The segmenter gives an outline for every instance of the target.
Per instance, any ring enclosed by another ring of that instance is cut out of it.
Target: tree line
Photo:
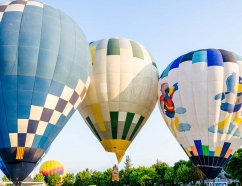
[[[122,186],[126,185],[133,186],[143,186],[164,185],[168,184],[172,186],[172,185],[193,183],[194,185],[198,180],[202,185],[204,179],[206,179],[205,175],[196,167],[189,161],[181,160],[175,163],[173,167],[164,162],[157,160],[156,163],[149,167],[141,166],[137,168],[132,167],[131,158],[128,156],[126,156],[124,169],[119,171],[119,181],[112,182],[112,167],[103,172],[99,171],[93,171],[86,168],[85,170],[78,172],[75,176],[73,173],[69,173],[62,177],[55,173],[48,177],[48,186],[87,186],[91,185],[106,186]],[[227,171],[226,177],[229,178],[236,179],[242,182],[242,149],[239,149],[234,155],[225,168],[226,173]],[[44,176],[41,174],[36,174],[33,178],[35,182],[44,182]],[[4,181],[9,181],[5,175],[2,179]]]
[[[48,177],[48,185],[51,186],[61,185],[64,186],[87,186],[91,185],[106,186],[121,186],[125,185],[134,186],[148,186],[159,185],[169,183],[172,185],[176,182],[176,183],[180,183],[180,182],[185,184],[190,182],[200,180],[205,178],[202,172],[192,164],[190,160],[186,161],[185,160],[181,160],[175,163],[173,167],[170,167],[167,163],[157,160],[155,164],[150,167],[141,166],[137,168],[132,167],[131,159],[128,155],[126,157],[124,169],[119,171],[119,181],[112,182],[112,167],[103,172],[99,171],[92,171],[88,169],[78,172],[76,175],[69,173],[61,179],[58,174],[53,174]],[[43,181],[44,177],[40,174],[38,174],[34,177],[34,181]]]

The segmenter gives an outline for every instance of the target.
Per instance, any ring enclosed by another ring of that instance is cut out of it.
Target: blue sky
[[[180,1],[170,0],[153,0],[149,1],[127,0],[104,0],[100,1],[96,0],[70,0],[66,1],[62,0],[42,0],[46,3],[59,8],[75,20],[84,32],[89,42],[107,37],[123,37],[131,39],[138,42],[148,49],[154,57],[158,67],[160,75],[170,62],[181,55],[190,51],[205,48],[214,48],[225,49],[236,53],[242,56],[242,0],[236,0],[230,1],[212,0],[195,1],[187,0]],[[93,170],[106,170],[116,163],[114,154],[105,152],[101,145],[89,129],[77,111],[72,117],[56,139],[52,144],[50,151],[43,161],[54,159],[63,163],[67,168],[69,172],[77,173],[87,167]],[[173,137],[162,118],[157,105],[152,114],[144,127],[126,152],[131,158],[133,164],[136,168],[141,165],[148,166],[152,165],[158,159],[167,163],[172,166],[175,162],[181,159],[188,159],[186,155]],[[118,167],[123,168],[124,164],[124,159]],[[39,166],[33,171],[37,174]]]

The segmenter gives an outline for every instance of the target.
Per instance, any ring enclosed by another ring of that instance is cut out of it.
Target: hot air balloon
[[[225,50],[209,49],[204,50],[199,50],[190,52],[174,60],[163,72],[159,80],[158,90],[160,111],[167,125],[192,162],[210,179],[214,179],[229,160],[233,154],[242,144],[242,127],[241,123],[242,119],[241,111],[242,99],[242,58],[234,53]]]
[[[118,162],[120,162],[126,150],[146,122],[154,108],[157,101],[157,93],[156,89],[158,82],[158,72],[155,61],[151,55],[143,46],[136,42],[125,38],[106,38],[101,40],[89,43],[92,57],[93,71],[91,78],[91,83],[86,96],[78,109],[83,118],[90,129],[107,152],[115,152]]]
[[[9,173],[8,173],[5,165],[1,157],[0,158],[0,170],[8,177],[9,177]],[[43,159],[48,152],[50,148],[51,147],[49,147],[42,156],[36,164],[35,167],[39,166],[38,165]]]
[[[39,164],[44,158],[48,153],[50,149],[51,146],[48,147],[48,148],[44,153],[37,163],[36,162],[35,169]]]
[[[5,175],[8,177],[9,177],[9,173],[8,173],[5,165],[4,164],[3,160],[2,160],[0,156],[0,169],[4,174]]]
[[[45,162],[40,166],[39,173],[43,174],[45,178],[45,180],[48,184],[48,178],[51,174],[56,173],[60,175],[61,176],[65,176],[67,172],[66,167],[62,164],[59,162],[55,160],[50,160]]]
[[[83,33],[77,24],[63,12],[49,5],[34,1],[28,1],[19,0],[15,1],[8,1],[0,4],[0,85],[0,155],[6,167],[10,179],[14,182],[22,181],[27,177],[58,134],[81,102],[84,97],[89,84],[91,72],[91,57],[89,47],[86,39]]]

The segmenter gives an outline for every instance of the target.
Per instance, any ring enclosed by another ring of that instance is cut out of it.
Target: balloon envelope
[[[7,171],[6,167],[1,157],[0,158],[0,170],[8,177],[10,177],[8,172]],[[51,147],[49,147],[42,156],[36,164],[35,167],[39,166],[38,165],[43,159],[48,152],[50,148]]]
[[[79,111],[87,124],[93,133],[100,142],[106,151],[115,153],[117,157],[118,162],[120,162],[126,150],[145,123],[153,110],[157,100],[157,93],[156,89],[158,82],[158,71],[154,60],[150,53],[140,44],[131,40],[123,38],[106,38],[101,40],[90,43],[90,47],[93,65],[93,71],[91,79],[91,83],[86,96],[79,108]]]
[[[40,164],[38,163],[42,163],[41,162],[48,153],[50,149],[51,146],[48,147],[48,148],[44,153],[37,163],[36,162],[35,168]]]
[[[91,58],[88,44],[84,35],[81,30],[75,22],[63,12],[49,5],[34,1],[19,1],[10,1],[0,4],[0,80],[0,155],[6,167],[12,181],[21,181],[25,179],[33,169],[38,161],[64,126],[82,100],[89,84],[89,77],[91,73]]]
[[[40,166],[39,173],[43,174],[45,178],[45,180],[48,184],[48,178],[51,174],[56,173],[61,176],[65,176],[67,172],[67,171],[64,165],[59,162],[54,160],[50,160],[45,162]]]
[[[9,177],[9,173],[7,171],[6,166],[5,166],[3,161],[1,157],[0,158],[0,170],[8,177]]]
[[[190,52],[174,60],[163,72],[159,81],[158,90],[160,111],[167,125],[181,146],[194,164],[199,167],[208,178],[212,179],[216,177],[242,143],[242,127],[241,123],[242,119],[241,111],[242,99],[242,58],[235,54],[226,50],[209,49]]]

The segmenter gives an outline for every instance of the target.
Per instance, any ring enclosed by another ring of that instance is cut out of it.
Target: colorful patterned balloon
[[[10,177],[8,172],[7,171],[6,167],[1,157],[0,158],[0,170],[8,177]],[[50,148],[51,147],[49,147],[42,156],[36,164],[35,167],[39,166],[38,165],[43,159],[48,152]]]
[[[90,81],[91,69],[91,57],[87,40],[78,25],[69,17],[61,11],[49,5],[35,1],[21,0],[9,1],[0,4],[0,78],[0,142],[0,155],[4,163],[9,174],[9,178],[13,181],[21,181],[25,179],[33,169],[37,163],[72,115],[84,97]]]
[[[36,162],[35,168],[41,163],[44,158],[48,153],[50,149],[51,146],[48,147],[48,148],[44,153],[37,163]]]
[[[43,174],[45,178],[45,180],[48,184],[48,178],[51,174],[56,173],[60,175],[61,176],[65,176],[67,172],[67,171],[64,165],[59,162],[54,160],[50,160],[45,162],[40,166],[39,173]]]
[[[4,164],[3,160],[2,160],[0,156],[0,170],[8,177],[9,177],[9,173],[8,173],[5,165]]]
[[[175,60],[165,69],[160,78],[158,87],[159,105],[161,113],[167,125],[173,134],[193,163],[203,171],[207,178],[212,179],[216,177],[232,156],[235,151],[242,145],[242,127],[241,123],[242,119],[241,111],[242,101],[242,58],[234,53],[225,50],[209,49],[190,52],[181,56]]]
[[[120,162],[126,150],[146,122],[154,108],[157,101],[157,93],[156,89],[158,82],[158,72],[155,61],[151,55],[143,46],[136,42],[125,38],[106,38],[101,40],[89,43],[92,56],[93,67],[93,71],[91,79],[91,83],[86,96],[79,108],[79,111],[87,124],[107,152],[113,152],[116,154],[118,162]]]

